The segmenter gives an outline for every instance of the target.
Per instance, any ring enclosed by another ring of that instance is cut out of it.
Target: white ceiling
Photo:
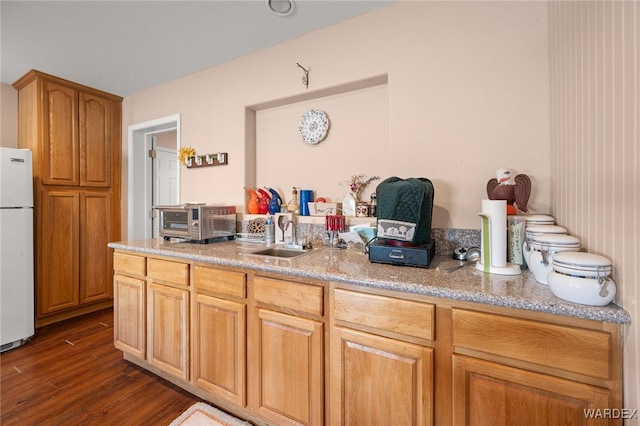
[[[367,0],[295,0],[293,13],[284,17],[271,13],[263,0],[146,1],[142,0],[116,1],[52,1],[0,0],[0,80],[10,85],[32,68],[122,96],[127,96],[157,85],[210,67],[301,35],[371,11],[397,1]]]

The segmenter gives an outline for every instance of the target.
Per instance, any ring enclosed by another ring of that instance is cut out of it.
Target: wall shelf
[[[201,155],[197,155],[193,157],[188,158],[185,164],[187,168],[198,168],[215,166],[228,165],[228,153],[224,152],[224,153],[211,154]]]

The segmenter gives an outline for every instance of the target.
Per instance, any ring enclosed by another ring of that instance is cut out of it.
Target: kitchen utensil
[[[459,265],[445,269],[445,273],[450,273],[458,270],[468,265],[473,264],[479,260],[481,252],[479,247],[472,247],[468,249],[463,248],[459,248],[455,249],[453,254],[453,258],[464,262]]]

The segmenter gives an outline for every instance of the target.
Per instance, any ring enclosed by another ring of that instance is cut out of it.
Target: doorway
[[[176,156],[180,146],[180,114],[129,126],[128,167],[128,240],[153,238],[158,236],[154,205],[178,204],[180,199],[179,189],[180,185],[179,163]]]

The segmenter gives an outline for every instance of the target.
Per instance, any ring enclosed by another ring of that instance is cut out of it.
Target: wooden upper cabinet
[[[120,97],[37,71],[30,71],[13,85],[19,92],[19,109],[22,120],[19,131],[19,145],[23,148],[31,148],[34,152],[34,175],[40,177],[44,185],[58,185],[108,188],[116,185],[116,176],[119,172],[119,159],[113,157],[119,153],[121,101]],[[41,123],[40,130],[34,130],[34,126],[37,121]]]
[[[43,81],[43,114],[46,119],[42,121],[44,134],[43,143],[43,167],[42,180],[44,184],[63,185],[79,185],[78,117],[78,92],[67,86],[49,81]]]
[[[102,97],[82,92],[79,95],[79,135],[80,169],[80,186],[86,186],[107,187],[111,186],[112,162],[111,156],[112,148],[111,123],[112,107],[111,101]]]

